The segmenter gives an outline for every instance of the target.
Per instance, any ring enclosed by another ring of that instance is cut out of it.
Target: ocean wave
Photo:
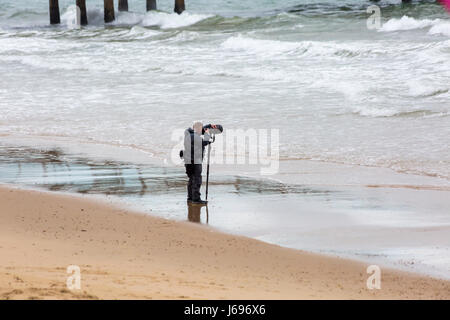
[[[186,11],[179,15],[176,13],[168,13],[156,11],[151,11],[147,13],[142,21],[142,26],[157,26],[163,29],[168,29],[184,27],[188,26],[193,25],[203,20],[213,17],[215,15],[201,14],[196,14],[190,13]]]
[[[365,107],[358,107],[351,113],[367,117],[390,117],[398,115],[401,112],[393,108],[385,108]]]
[[[262,6],[260,10],[254,8],[254,6],[238,5],[239,9],[231,11],[223,10],[222,6],[216,7],[212,5],[210,14],[192,13],[188,11],[183,12],[180,16],[175,13],[169,13],[160,11],[142,12],[122,12],[116,11],[116,20],[108,25],[129,25],[155,26],[163,29],[178,28],[192,25],[209,18],[215,17],[208,24],[211,28],[215,25],[236,28],[247,27],[255,29],[287,24],[302,26],[302,20],[314,17],[315,21],[323,21],[327,23],[330,19],[340,18],[361,19],[367,19],[367,7],[373,3],[367,0],[361,1],[352,0],[338,1],[326,1],[304,3],[292,6],[293,2],[289,3],[278,2],[272,5]],[[402,14],[411,14],[416,17],[423,16],[442,16],[442,10],[441,6],[430,1],[416,1],[413,7],[401,6],[398,0],[384,0],[377,3],[382,9],[384,17],[398,16]],[[33,19],[39,18],[40,27],[48,25],[48,9],[45,5],[27,6],[27,9],[17,7],[13,5],[0,15],[4,15],[7,24],[13,25],[23,18],[32,15]],[[89,25],[104,25],[102,5],[96,4],[88,4],[88,15]],[[30,25],[29,21],[21,21],[20,26]],[[67,13],[63,12],[63,16]]]
[[[406,5],[401,2],[401,0],[384,0],[375,2],[371,0],[356,1],[346,0],[341,1],[334,1],[332,2],[326,1],[303,3],[283,9],[292,14],[317,18],[330,18],[367,19],[368,15],[366,10],[370,6],[375,4],[380,7],[384,17],[393,17],[411,13],[417,16],[429,16],[442,14],[442,9],[440,5],[433,0],[424,0],[414,1],[414,5]]]
[[[168,13],[160,11],[150,11],[145,13],[125,12],[116,12],[116,18],[114,22],[110,23],[110,25],[123,26],[132,26],[139,25],[145,27],[158,27],[161,29],[171,29],[185,27],[193,25],[203,20],[213,17],[215,15],[207,14],[196,14],[186,11],[181,14],[173,13]],[[87,12],[89,25],[98,26],[104,25],[104,15],[103,10],[95,8],[88,8]],[[62,24],[66,26],[71,25],[76,16],[75,6],[69,6],[61,17]]]
[[[162,33],[155,30],[150,30],[146,28],[136,25],[135,27],[134,25],[126,35],[126,37],[135,40],[139,40],[148,39],[154,36],[159,35]]]
[[[433,26],[440,23],[441,19],[433,19],[435,20],[426,19],[418,20],[414,18],[406,16],[399,19],[395,18],[390,19],[388,22],[384,23],[379,31],[384,32],[403,31],[407,30],[420,29]]]
[[[420,29],[430,28],[427,34],[434,35],[439,35],[450,36],[450,21],[446,20],[438,19],[416,19],[408,16],[404,16],[400,19],[396,18],[391,19],[383,25],[379,31],[382,32],[387,32],[406,31]]]
[[[450,37],[450,22],[446,23],[442,23],[432,26],[429,31],[428,33],[432,35],[434,35],[438,34]]]
[[[91,69],[87,66],[74,63],[55,63],[55,61],[52,61],[37,55],[30,55],[28,56],[16,56],[0,57],[0,61],[11,62],[17,62],[21,64],[30,66],[35,68],[53,70],[66,70],[70,71],[75,70],[87,70]]]
[[[450,115],[450,112],[438,111],[434,111],[426,109],[409,110],[405,110],[393,108],[382,108],[362,106],[361,107],[355,108],[352,113],[360,116],[367,117],[379,118],[394,117],[418,117],[425,118],[446,117]]]
[[[332,41],[296,41],[298,42],[261,39],[251,38],[240,34],[227,38],[221,45],[222,48],[235,51],[264,56],[270,56],[283,54],[286,55],[292,54],[301,55],[308,55],[312,57],[327,56],[337,58],[351,58],[359,56],[377,56],[385,54],[387,51],[383,48],[374,46],[370,47],[370,43],[358,42],[353,43],[349,42],[345,43]]]
[[[308,42],[292,42],[273,40],[268,40],[256,39],[240,35],[236,36],[233,36],[225,40],[221,45],[223,48],[238,51],[245,51],[249,53],[258,54],[273,54],[286,53],[290,51],[296,51],[300,49],[304,52],[306,52],[309,46]]]
[[[14,11],[7,16],[6,18],[8,19],[23,18],[33,16],[38,16],[42,15],[42,12],[35,11],[27,9],[21,9],[23,10],[18,10]]]
[[[292,7],[287,8],[287,12],[296,14],[320,16],[320,15],[351,16],[360,16],[366,14],[366,8],[371,4],[365,3],[351,3],[347,0],[345,4],[343,1],[339,1],[335,3],[325,3],[327,2],[313,3],[299,4]]]
[[[410,81],[408,84],[409,90],[409,94],[414,97],[431,97],[448,93],[450,91],[450,87],[446,87],[441,85],[436,85],[430,86],[423,83],[431,83],[431,80],[427,81]]]

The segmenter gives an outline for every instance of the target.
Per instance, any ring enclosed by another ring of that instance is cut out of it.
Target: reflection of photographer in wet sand
[[[188,205],[188,221],[196,223],[201,223],[201,216],[203,207],[205,207],[206,211],[206,224],[210,223],[209,222],[209,219],[208,206],[192,205]]]
[[[205,146],[211,143],[211,139],[210,130],[214,134],[216,131],[220,133],[223,130],[221,126],[208,124],[210,125],[203,126],[202,122],[197,121],[193,123],[193,127],[185,130],[184,143],[184,150],[182,154],[185,163],[186,173],[189,178],[187,189],[188,196],[187,197],[187,201],[192,203],[206,205],[207,201],[202,200],[200,190],[202,182],[202,166]]]

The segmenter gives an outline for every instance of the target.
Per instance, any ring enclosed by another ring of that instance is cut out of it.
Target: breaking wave
[[[438,34],[446,36],[450,36],[450,23],[448,20],[436,19],[416,19],[408,16],[404,16],[399,19],[394,17],[384,24],[379,31],[384,32],[406,31],[411,30],[429,28],[428,34],[434,35]]]
[[[190,26],[209,18],[214,17],[214,15],[206,14],[196,14],[186,11],[179,15],[176,13],[168,13],[160,11],[150,11],[144,14],[131,12],[116,12],[116,20],[109,25],[126,26],[134,26],[139,25],[145,27],[158,27],[161,29],[169,29],[180,28]],[[89,25],[99,26],[104,25],[103,18],[104,20],[104,15],[103,10],[94,8],[87,10]],[[76,15],[75,6],[71,6],[63,13],[61,17],[63,25],[69,25],[75,19]]]
[[[381,48],[372,48],[367,46],[363,43],[343,43],[332,41],[286,41],[258,39],[247,37],[240,34],[239,35],[230,37],[221,44],[222,48],[232,51],[237,51],[264,56],[265,55],[271,56],[280,54],[287,55],[291,54],[302,55],[306,54],[310,56],[327,56],[341,58],[350,58],[358,56],[377,56],[387,53]]]

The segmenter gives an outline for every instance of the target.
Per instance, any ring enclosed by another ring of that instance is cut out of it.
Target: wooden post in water
[[[157,4],[156,0],[147,0],[146,3],[146,7],[147,11],[156,10],[157,10]]]
[[[59,5],[59,1],[57,0],[49,0],[49,10],[50,20],[50,24],[60,24],[60,18]]]
[[[76,0],[76,4],[80,10],[81,19],[80,24],[83,25],[87,25],[88,23],[86,5],[86,0]]]
[[[128,0],[119,0],[118,9],[120,11],[128,11]]]
[[[114,0],[104,0],[104,20],[106,24],[115,20],[114,4]]]
[[[174,12],[179,13],[177,14],[181,14],[185,9],[185,1],[183,0],[175,0],[175,5]]]

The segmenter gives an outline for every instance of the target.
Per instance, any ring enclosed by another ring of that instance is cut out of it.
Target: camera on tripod
[[[206,134],[205,133],[207,129],[208,131],[211,136],[213,140],[212,142],[216,141],[215,140],[215,135],[217,134],[221,134],[223,131],[223,126],[218,124],[208,124],[204,126],[203,125],[202,134]],[[184,150],[180,150],[179,155],[182,160],[184,155]]]

